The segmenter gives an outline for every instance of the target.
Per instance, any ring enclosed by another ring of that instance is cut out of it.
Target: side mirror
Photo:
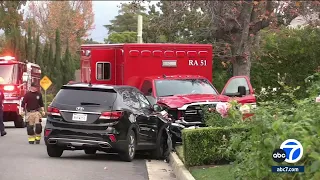
[[[22,78],[23,82],[27,82],[29,77],[28,78],[28,73],[26,72],[24,72]]]
[[[241,97],[245,95],[246,95],[246,90],[245,86],[238,86],[238,92],[240,97]]]
[[[159,112],[162,111],[162,107],[157,104],[154,104],[153,107],[154,110]]]

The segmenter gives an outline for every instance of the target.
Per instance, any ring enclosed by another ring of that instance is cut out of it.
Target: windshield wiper
[[[176,96],[183,96],[185,94],[170,94],[168,95],[164,95],[158,97],[163,97]]]
[[[79,103],[82,105],[101,105],[97,103],[84,102]]]
[[[174,95],[163,95],[158,97],[165,97],[172,96],[176,96]]]

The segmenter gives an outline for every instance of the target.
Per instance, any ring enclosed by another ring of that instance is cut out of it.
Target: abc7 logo
[[[286,157],[286,152],[282,149],[275,149],[273,152],[272,157],[274,161],[280,163],[284,161],[285,161]]]

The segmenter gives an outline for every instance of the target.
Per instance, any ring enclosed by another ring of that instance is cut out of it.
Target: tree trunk
[[[235,62],[233,64],[233,76],[238,76],[242,75],[250,77],[250,73],[251,65],[250,54],[247,59],[241,56],[239,56],[237,57]]]
[[[250,37],[250,32],[249,34],[251,16],[253,5],[251,2],[247,2],[249,3],[245,3],[240,16],[239,22],[241,22],[242,31],[238,32],[234,37],[235,37],[235,41],[233,44],[233,52],[235,52],[235,60],[233,63],[233,76],[237,76],[242,75],[250,77],[250,73],[251,63],[250,59],[251,55],[251,42],[252,37]]]

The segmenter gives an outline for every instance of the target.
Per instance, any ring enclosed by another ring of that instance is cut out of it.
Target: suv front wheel
[[[127,138],[127,142],[126,149],[122,152],[119,153],[121,159],[125,161],[130,162],[134,159],[136,147],[136,139],[135,134],[133,130],[131,130],[128,134]]]
[[[51,157],[61,157],[63,153],[63,149],[60,148],[56,146],[47,145],[47,154]]]

